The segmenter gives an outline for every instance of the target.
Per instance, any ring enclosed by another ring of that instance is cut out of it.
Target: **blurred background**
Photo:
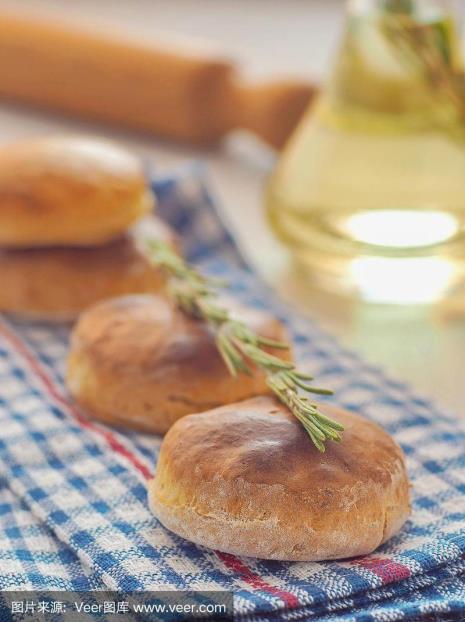
[[[267,188],[273,171],[278,170],[277,183],[286,184],[296,157],[284,155],[285,165],[277,168],[278,152],[250,132],[234,130],[215,146],[195,146],[112,125],[80,120],[59,113],[28,107],[3,98],[0,102],[0,139],[3,144],[19,138],[54,133],[87,133],[117,139],[151,162],[157,172],[170,171],[192,159],[204,161],[211,192],[244,252],[266,281],[291,303],[309,315],[351,347],[398,378],[441,403],[442,407],[461,414],[464,399],[465,305],[459,284],[454,283],[454,296],[429,294],[436,267],[419,275],[402,269],[395,274],[376,274],[374,295],[346,286],[348,282],[343,273],[338,273],[334,284],[328,286],[329,279],[318,278],[327,268],[326,258],[313,260],[295,262],[299,240],[278,241],[280,225],[273,213],[275,234],[266,213],[270,208]],[[355,47],[347,38],[346,3],[341,0],[144,0],[76,0],[69,4],[54,0],[0,1],[0,9],[15,15],[53,24],[66,24],[115,36],[131,37],[140,42],[205,52],[215,58],[228,58],[233,62],[243,85],[286,79],[286,84],[330,85],[335,60],[346,69]],[[365,156],[368,168],[373,157],[357,153],[361,145],[344,145],[344,159],[337,169],[333,148],[317,143],[316,153],[328,153],[325,173],[330,189],[342,178],[350,161],[359,162]],[[397,106],[402,93],[396,90],[405,78],[383,57],[383,71],[387,64],[391,77],[385,99]],[[385,91],[365,73],[361,82],[375,86],[362,92],[371,101]],[[423,167],[435,166],[436,146],[430,145],[427,150],[421,145]],[[440,182],[453,168],[460,172],[463,163],[459,159],[438,175]],[[426,221],[426,236],[449,221]],[[428,290],[428,295],[410,295],[420,281]],[[291,151],[302,159],[300,142],[294,138]],[[358,35],[374,49],[377,45],[369,33]],[[306,121],[313,128],[315,109],[307,113]],[[409,229],[409,222],[400,220],[395,231]],[[274,200],[272,209],[281,217],[283,207]],[[409,100],[416,114],[423,102]],[[446,25],[439,19],[437,32],[446,32]],[[406,186],[418,186],[419,182],[407,177]],[[375,173],[382,180],[388,166]],[[316,145],[313,133],[308,140]]]

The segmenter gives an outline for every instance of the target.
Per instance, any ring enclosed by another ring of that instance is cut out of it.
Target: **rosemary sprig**
[[[411,68],[418,71],[425,81],[434,100],[447,104],[462,124],[465,120],[465,74],[454,64],[452,44],[448,38],[452,36],[450,32],[446,31],[434,23],[420,22],[406,12],[397,14],[391,9],[392,14],[387,14],[382,22],[382,29],[387,39],[402,59],[408,63]],[[463,131],[458,138],[463,139]],[[388,4],[394,1],[389,0]]]
[[[288,344],[262,337],[249,328],[245,323],[231,317],[230,311],[214,301],[218,287],[226,285],[218,280],[205,276],[190,265],[170,247],[163,242],[151,240],[147,242],[148,256],[153,264],[163,268],[169,276],[169,290],[180,308],[186,313],[207,322],[214,330],[218,349],[230,373],[235,377],[240,373],[251,374],[251,364],[265,372],[269,388],[288,408],[301,423],[320,452],[324,452],[326,440],[340,442],[343,426],[324,415],[302,392],[324,395],[331,395],[331,391],[314,387],[310,383],[314,377],[297,370],[294,364],[269,353],[263,348],[288,349]]]

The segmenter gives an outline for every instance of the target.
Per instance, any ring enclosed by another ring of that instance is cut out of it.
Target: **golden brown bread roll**
[[[73,331],[68,362],[67,383],[70,392],[80,406],[91,416],[111,424],[156,433],[165,433],[175,421],[187,414],[268,392],[264,376],[258,371],[236,378],[231,376],[217,350],[213,333],[205,323],[187,316],[169,301],[159,296],[139,295],[106,301],[86,311],[80,318]],[[237,316],[243,319],[262,336],[277,340],[285,338],[285,329],[279,321],[263,312],[241,309]]]
[[[183,418],[171,428],[163,441],[154,479],[149,484],[149,503],[154,513],[167,528],[193,542],[230,553],[268,559],[313,561],[343,558],[370,553],[400,529],[410,514],[409,485],[402,451],[392,438],[377,425],[354,414],[324,404],[324,412],[345,426],[342,443],[328,442],[324,455],[317,450],[300,423],[275,398],[263,396]]]
[[[12,312],[48,320],[66,320],[75,318],[82,310],[102,299],[130,293],[159,291],[164,285],[165,280],[161,271],[150,264],[144,251],[143,239],[161,239],[174,244],[172,233],[161,221],[152,216],[146,216],[119,239],[101,246],[84,248],[74,247],[0,250],[0,311]]]
[[[116,238],[125,232],[130,225],[150,210],[153,204],[153,198],[147,187],[140,161],[130,153],[109,141],[88,138],[66,137],[54,137],[26,141],[7,146],[0,150],[0,247],[39,247],[59,245],[91,245],[100,244]]]

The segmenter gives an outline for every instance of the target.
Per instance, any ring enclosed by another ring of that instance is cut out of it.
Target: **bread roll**
[[[86,311],[80,318],[73,332],[68,362],[67,383],[70,393],[81,407],[91,416],[111,424],[156,433],[165,433],[174,422],[185,415],[267,392],[265,377],[258,371],[235,378],[231,376],[217,350],[213,333],[205,323],[187,316],[169,301],[159,296],[139,295],[106,301]],[[273,339],[285,339],[284,327],[275,319],[264,312],[243,309],[237,314],[261,335]]]
[[[392,438],[377,425],[354,414],[326,405],[321,407],[327,414],[345,426],[342,443],[328,442],[324,455],[317,450],[302,426],[283,405],[271,397],[263,396],[182,418],[171,428],[163,441],[154,479],[149,484],[149,503],[154,513],[168,529],[189,540],[224,552],[267,559],[313,561],[346,558],[370,553],[399,530],[409,515],[409,485],[402,451]]]
[[[85,246],[105,243],[122,235],[131,224],[150,210],[153,204],[153,197],[148,190],[139,159],[111,142],[97,139],[70,137],[53,137],[17,143],[0,149],[0,247],[39,247],[61,245]]]
[[[162,239],[174,244],[173,234],[161,221],[152,216],[146,216],[119,239],[101,246],[85,248],[74,247],[0,250],[0,311],[19,313],[26,316],[55,321],[74,319],[82,310],[103,299],[130,293],[159,291],[164,285],[165,280],[161,271],[150,264],[144,250],[143,239]]]

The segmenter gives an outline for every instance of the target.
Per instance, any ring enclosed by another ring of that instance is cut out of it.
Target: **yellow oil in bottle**
[[[457,101],[452,102],[448,92],[442,93],[443,84],[434,87],[404,49],[386,35],[378,2],[353,2],[344,40],[331,82],[318,103],[310,110],[285,150],[267,188],[267,209],[274,229],[292,250],[297,260],[326,286],[357,293],[367,299],[386,302],[428,302],[442,297],[463,275],[465,268],[465,154],[464,123],[457,111]],[[435,9],[415,15],[415,25],[426,26],[434,45],[439,45],[444,62],[450,65],[457,63],[457,42],[451,18]]]

